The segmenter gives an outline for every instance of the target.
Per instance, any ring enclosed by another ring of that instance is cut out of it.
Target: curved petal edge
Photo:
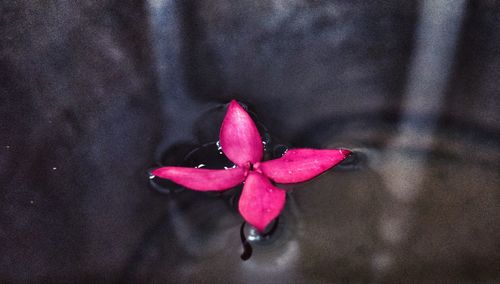
[[[229,189],[242,183],[245,178],[245,169],[237,167],[224,170],[203,169],[182,167],[175,167],[164,167],[156,169],[152,172],[153,175],[162,178],[168,179],[187,188],[199,191],[219,191]]]
[[[222,124],[220,132],[220,144],[224,153],[231,161],[240,166],[244,165],[248,162],[252,163],[256,163],[260,161],[263,155],[263,147],[261,137],[257,128],[250,116],[239,104],[236,100],[232,100],[229,105],[228,109]]]
[[[284,207],[286,196],[286,192],[283,190],[272,185],[270,181],[263,175],[255,172],[250,172],[246,180],[239,202],[239,209],[240,213],[247,222],[261,232],[265,230],[266,226],[280,214]]]
[[[295,183],[307,181],[321,174],[344,160],[351,152],[351,151],[344,149],[328,149],[324,150],[312,149],[290,149],[280,158],[264,162],[258,165],[258,170],[277,183]]]

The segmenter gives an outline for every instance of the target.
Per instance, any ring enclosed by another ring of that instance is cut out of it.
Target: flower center
[[[254,164],[253,163],[251,170],[253,170],[254,171],[262,174],[262,171],[260,169],[260,163],[258,162]]]
[[[262,174],[262,171],[260,169],[260,163],[258,162],[254,164],[251,163],[251,162],[247,162],[242,166],[246,169],[245,173],[245,177],[250,173],[248,172],[254,171],[258,173]]]

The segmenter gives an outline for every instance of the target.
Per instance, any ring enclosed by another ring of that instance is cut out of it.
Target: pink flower
[[[261,161],[263,154],[263,144],[257,128],[250,116],[236,101],[232,100],[229,106],[220,131],[220,145],[224,154],[236,165],[234,168],[217,170],[180,167],[163,167],[153,170],[153,175],[170,180],[192,190],[203,191],[223,191],[244,183],[243,190],[239,200],[239,210],[244,219],[262,233],[268,224],[279,215],[284,207],[286,191],[275,186],[272,181],[283,184],[303,182],[311,179],[324,172],[344,160],[352,152],[344,149],[329,149],[325,150],[309,149],[290,149],[280,158],[267,161]]]

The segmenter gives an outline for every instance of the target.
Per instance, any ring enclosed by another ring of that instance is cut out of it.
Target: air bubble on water
[[[52,170],[55,170],[53,171],[57,170],[57,167],[52,167]]]
[[[287,145],[281,144],[277,144],[279,145],[274,146],[273,151],[272,150],[274,158],[279,158],[286,154],[288,150],[289,149]]]
[[[10,145],[6,145],[5,147],[6,149],[10,149],[11,146]]]
[[[259,123],[260,128],[259,130],[261,133],[262,143],[264,146],[265,149],[271,142],[271,138],[266,127]]]
[[[206,165],[202,163],[203,164],[200,164],[194,168],[202,168],[206,166]]]
[[[30,200],[30,204],[34,204],[34,200]]]

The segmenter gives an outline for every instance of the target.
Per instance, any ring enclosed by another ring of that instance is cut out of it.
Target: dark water
[[[0,5],[0,202],[0,282],[15,283],[159,282],[186,283],[334,283],[341,282],[494,283],[500,281],[500,60],[500,4],[495,1],[163,1],[104,1],[89,3],[2,1]],[[308,183],[287,186],[287,204],[272,234],[262,237],[243,222],[237,211],[238,187],[221,194],[195,192],[148,178],[148,168],[163,165],[180,165],[220,167],[231,166],[215,149],[225,104],[234,98],[245,103],[260,124],[269,157],[279,156],[286,147],[349,148],[356,153],[341,165]],[[252,256],[243,262],[241,229],[252,250]]]

